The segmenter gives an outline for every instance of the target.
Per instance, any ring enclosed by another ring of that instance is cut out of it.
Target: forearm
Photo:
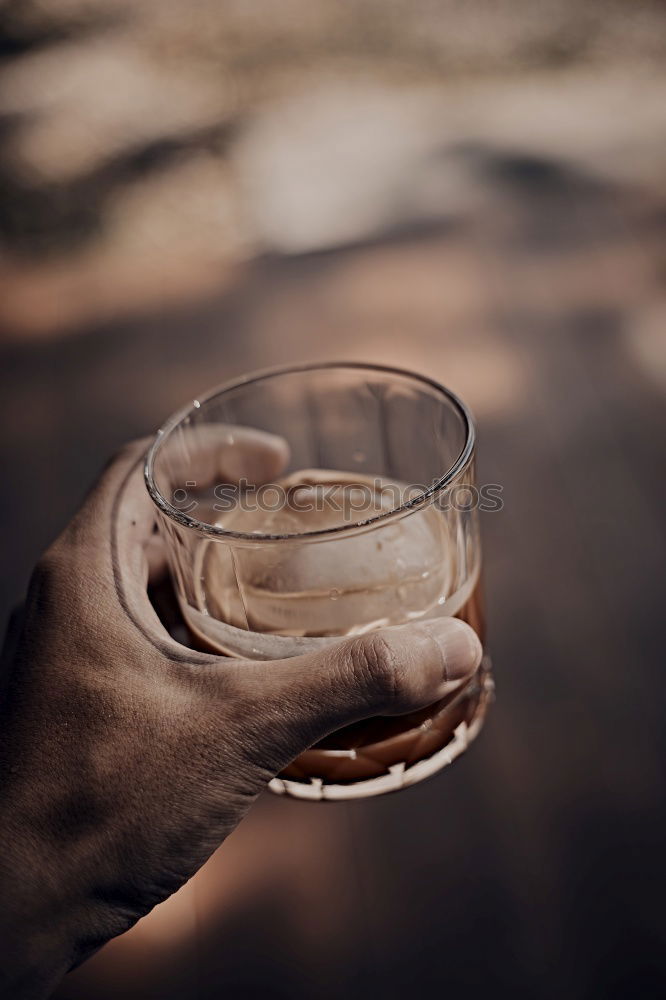
[[[50,859],[38,856],[32,848],[25,849],[8,829],[6,818],[0,811],[0,828],[3,838],[2,853],[0,860],[0,998],[10,1000],[40,1000],[49,996],[73,963],[76,947],[72,906],[66,895],[58,893],[57,878]]]
[[[0,999],[5,1000],[47,1000],[70,967],[65,948],[52,931],[39,932],[27,923],[19,927],[0,925],[0,933],[3,939],[0,955]]]
[[[95,859],[95,834],[91,831],[77,843],[69,838],[60,818],[67,792],[59,779],[66,770],[53,761],[50,769],[43,759],[35,771],[41,775],[48,775],[48,781],[37,781],[30,754],[19,754],[11,743],[11,720],[5,717],[0,719],[3,736],[0,740],[0,1000],[39,1000],[50,995],[68,970],[89,952],[88,943],[95,938],[93,927],[101,918],[90,897],[90,871]]]
[[[111,922],[102,902],[94,901],[94,874],[99,864],[100,838],[88,822],[81,828],[81,809],[85,807],[86,789],[71,788],[71,776],[76,773],[76,757],[68,758],[55,742],[41,739],[24,726],[21,704],[6,691],[0,714],[0,1000],[38,1000],[49,997],[64,975],[112,936]],[[61,727],[68,727],[68,720],[61,717]],[[80,822],[77,829],[67,819]]]
[[[127,930],[141,914],[131,906],[134,885],[124,886],[116,874],[124,868],[109,825],[101,828],[89,823],[75,830],[65,823],[64,805],[77,799],[77,817],[87,797],[60,786],[56,767],[48,783],[39,785],[35,781],[0,782],[0,1000],[41,1000],[50,996],[65,974],[86,960],[109,940]]]

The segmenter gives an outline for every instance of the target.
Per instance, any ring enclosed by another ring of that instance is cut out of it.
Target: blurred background
[[[32,564],[74,511],[110,452],[127,439],[153,432],[169,413],[209,386],[258,367],[303,360],[350,359],[407,366],[443,381],[469,401],[480,424],[479,481],[503,484],[504,511],[482,515],[489,627],[499,695],[479,742],[456,765],[420,787],[372,801],[318,806],[264,797],[195,881],[63,983],[60,998],[254,998],[288,1000],[423,996],[559,998],[657,997],[666,989],[663,623],[666,339],[666,10],[661,0],[281,0],[142,0],[6,0],[0,3],[0,324],[4,565],[0,588],[3,619],[22,595]]]

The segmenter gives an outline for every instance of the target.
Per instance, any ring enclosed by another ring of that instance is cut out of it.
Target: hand
[[[454,618],[396,627],[341,642],[319,653],[271,663],[242,661],[196,652],[173,641],[158,618],[146,594],[154,525],[154,513],[141,477],[146,441],[128,446],[110,465],[76,517],[36,566],[21,621],[13,621],[3,657],[8,686],[0,706],[0,997],[46,998],[62,976],[103,943],[124,931],[193,875],[237,824],[269,780],[301,752],[337,728],[376,714],[398,714],[424,707],[460,687],[478,667],[482,649],[472,629]],[[277,440],[267,435],[247,447],[247,462],[270,461]],[[240,476],[236,451],[232,475]]]

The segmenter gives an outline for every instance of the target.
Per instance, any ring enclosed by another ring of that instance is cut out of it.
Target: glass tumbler
[[[264,371],[221,386],[174,415],[159,431],[145,462],[146,486],[156,506],[180,609],[195,646],[234,657],[267,660],[295,656],[383,626],[449,615],[466,620],[485,642],[480,585],[481,558],[474,472],[475,427],[469,411],[455,395],[431,379],[397,369],[357,363],[327,363]],[[492,689],[489,662],[486,656],[477,673],[456,695],[412,714],[363,720],[332,734],[298,757],[270,784],[273,791],[309,800],[358,798],[404,788],[434,774],[460,754],[480,730]]]

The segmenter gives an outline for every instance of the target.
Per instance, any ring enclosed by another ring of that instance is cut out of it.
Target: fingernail
[[[433,619],[420,624],[435,641],[441,650],[445,681],[455,681],[460,680],[472,674],[478,667],[482,659],[483,651],[479,638],[471,627],[458,619],[448,618]]]

